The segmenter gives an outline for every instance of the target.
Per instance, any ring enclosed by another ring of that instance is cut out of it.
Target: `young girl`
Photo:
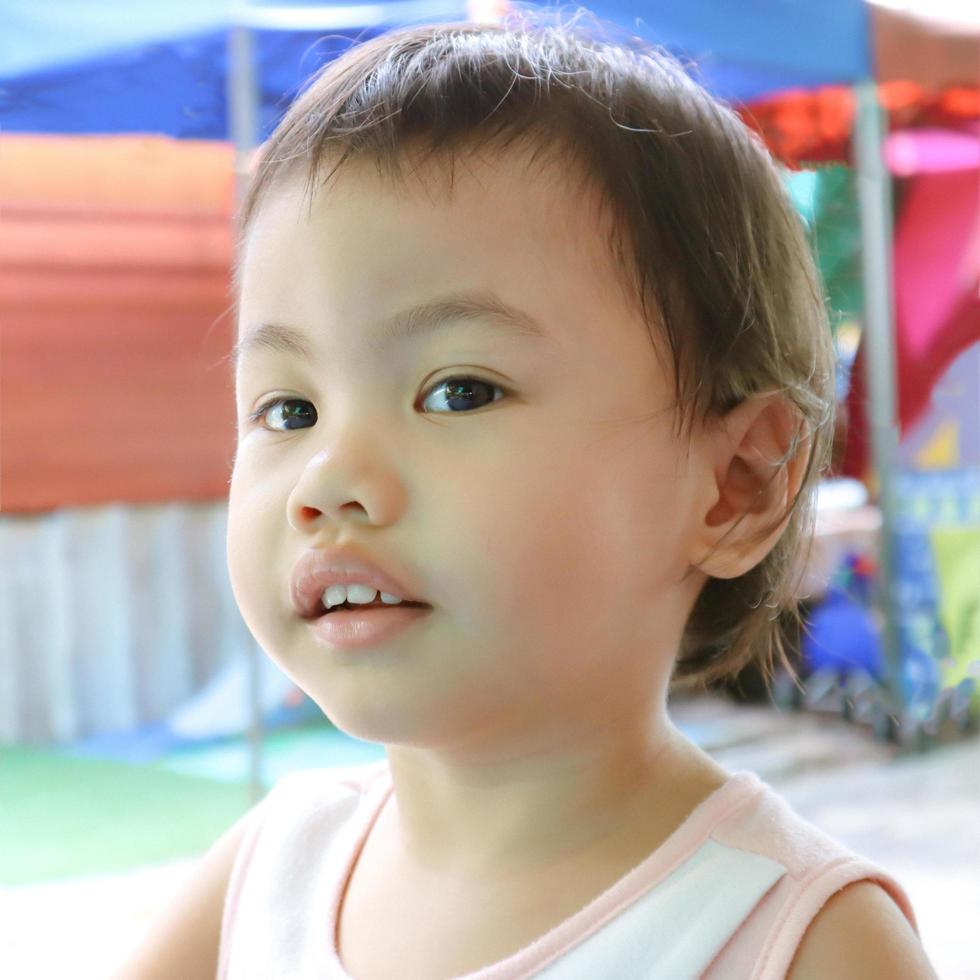
[[[265,147],[241,214],[236,385],[239,433],[229,499],[228,562],[235,597],[255,639],[344,733],[386,746],[383,764],[320,768],[290,774],[218,841],[123,973],[127,977],[323,980],[684,980],[932,977],[907,894],[891,876],[805,821],[750,771],[727,772],[679,732],[666,714],[667,689],[730,676],[755,659],[770,672],[793,601],[815,482],[828,457],[834,369],[821,295],[805,237],[765,150],[737,119],[659,52],[600,41],[577,25],[525,22],[414,27],[377,37],[328,64],[293,105]]]

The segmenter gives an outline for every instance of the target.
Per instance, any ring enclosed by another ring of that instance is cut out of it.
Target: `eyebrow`
[[[548,334],[540,322],[526,312],[506,303],[491,291],[456,292],[435,298],[396,313],[380,322],[376,334],[369,336],[365,345],[375,353],[381,353],[393,345],[425,336],[459,323],[477,323],[516,336],[544,339]],[[303,331],[282,324],[262,323],[247,333],[233,348],[232,355],[236,369],[248,354],[257,349],[263,349],[309,360],[313,358]]]

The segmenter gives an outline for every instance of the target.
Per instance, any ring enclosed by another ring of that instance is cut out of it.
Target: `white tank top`
[[[769,786],[750,771],[735,771],[724,784],[702,801],[660,846],[591,903],[515,954],[466,975],[465,980],[720,980],[783,980],[808,925],[833,893],[856,880],[871,879],[887,891],[917,933],[917,923],[907,893],[890,875],[802,818]],[[354,980],[344,969],[337,950],[338,916],[341,899],[363,843],[393,789],[387,759],[364,767],[306,769],[281,778],[253,811],[231,873],[224,904],[217,980]]]

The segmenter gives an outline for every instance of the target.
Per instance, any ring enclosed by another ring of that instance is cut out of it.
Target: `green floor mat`
[[[251,805],[248,793],[249,751],[247,739],[238,737],[196,748],[184,748],[150,765],[65,756],[54,749],[0,745],[0,885],[15,886],[91,874],[110,873],[202,853]],[[287,772],[313,767],[363,765],[384,759],[384,746],[350,738],[332,726],[319,725],[266,733],[261,750],[261,780],[266,789]]]
[[[246,786],[111,761],[71,758],[38,747],[0,746],[0,885],[14,886],[81,875],[113,872],[201,853],[250,806]]]

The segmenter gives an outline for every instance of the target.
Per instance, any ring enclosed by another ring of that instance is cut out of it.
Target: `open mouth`
[[[340,605],[332,606],[328,611],[321,601],[314,614],[316,618],[340,611],[362,611],[376,609],[420,608],[427,609],[432,607],[425,603],[404,601],[399,603],[388,604],[376,599],[373,603],[357,604],[346,601]]]

